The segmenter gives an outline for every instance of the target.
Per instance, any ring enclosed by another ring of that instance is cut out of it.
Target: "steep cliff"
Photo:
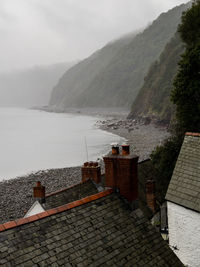
[[[118,40],[109,44],[69,70],[63,75],[54,89],[51,97],[50,104],[58,108],[69,107],[107,107],[116,106],[118,107],[131,106],[141,87],[146,73],[151,65],[159,56],[166,45],[175,33],[180,20],[182,12],[188,8],[189,4],[176,7],[169,11],[160,15],[152,24],[141,33]]]
[[[158,61],[156,61],[152,64],[146,77],[143,85],[132,106],[131,113],[129,114],[129,118],[135,118],[148,117],[161,123],[168,124],[170,121],[174,108],[170,100],[170,94],[173,84],[173,79],[177,71],[178,67],[178,62],[180,59],[180,55],[184,52],[184,47],[182,43],[178,34],[176,33],[169,43],[167,44]]]

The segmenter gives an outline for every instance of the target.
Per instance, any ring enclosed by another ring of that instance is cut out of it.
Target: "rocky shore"
[[[38,180],[46,187],[46,194],[72,185],[80,182],[81,178],[81,167],[69,167],[71,168],[53,169],[38,172],[25,176],[0,182],[0,223],[23,217],[26,211],[29,209],[33,202],[32,194],[33,192],[33,187]],[[111,115],[99,114],[100,120],[96,122],[96,126],[103,130],[107,131],[125,138],[131,146],[132,153],[139,155],[139,160],[141,161],[148,158],[152,150],[170,135],[164,127],[160,127],[150,124],[146,125],[142,122],[138,121],[125,119],[126,115],[124,112],[120,117],[117,113]],[[97,114],[92,113],[91,115],[96,116]],[[102,119],[102,117],[107,119]]]
[[[139,155],[139,160],[141,161],[147,159],[156,146],[160,145],[168,136],[169,138],[169,133],[165,127],[161,126],[157,126],[153,124],[145,124],[145,122],[128,119],[124,119],[120,120],[115,118],[110,118],[112,119],[97,121],[97,125],[103,130],[108,131],[112,133],[120,136],[126,139],[129,144],[130,144],[132,153]]]
[[[23,217],[25,213],[31,206],[33,202],[33,186],[35,186],[36,182],[39,181],[45,186],[47,194],[72,185],[80,182],[81,178],[81,171],[80,167],[72,167],[68,168],[56,169],[52,169],[45,171],[41,171],[31,174],[27,176],[20,177],[13,179],[0,182],[0,223]]]

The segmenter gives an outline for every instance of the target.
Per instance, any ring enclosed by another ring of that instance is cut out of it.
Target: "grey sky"
[[[177,5],[188,2],[183,0],[0,0],[0,59],[0,71],[12,69],[29,67],[35,65],[52,64],[57,62],[70,61],[84,58],[110,41],[126,33],[142,28],[155,19],[160,13],[164,12]]]

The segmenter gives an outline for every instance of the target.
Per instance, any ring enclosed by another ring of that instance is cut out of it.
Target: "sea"
[[[29,174],[36,171],[54,168],[61,168],[81,165],[86,161],[96,160],[106,154],[110,149],[110,143],[115,142],[119,143],[123,141],[122,138],[113,134],[99,129],[95,123],[100,118],[87,116],[79,114],[59,113],[55,113],[23,108],[3,108],[0,108],[0,181],[13,178],[20,176]]]

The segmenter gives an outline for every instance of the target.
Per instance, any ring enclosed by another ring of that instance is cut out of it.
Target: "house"
[[[83,182],[79,183],[67,188],[48,194],[45,194],[45,187],[41,185],[39,181],[33,189],[33,193],[35,201],[33,204],[24,216],[25,218],[36,214],[40,212],[61,206],[65,204],[70,203],[75,201],[97,193],[98,193],[98,190],[94,180],[86,179],[88,180],[83,180]]]
[[[0,225],[0,266],[75,266],[79,267],[86,266],[170,266],[174,266],[178,267],[183,265],[160,235],[146,218],[138,207],[138,179],[137,175],[138,157],[134,155],[129,155],[129,146],[122,146],[122,155],[116,146],[112,148],[112,153],[104,157],[105,167],[105,181],[102,182],[99,170],[99,166],[95,163],[85,163],[82,168],[82,183],[73,187],[46,196],[44,187],[39,183],[34,187],[34,196],[44,210],[33,215],[29,214],[27,217],[4,223]]]
[[[186,133],[178,158],[168,189],[166,196],[167,202],[168,214],[169,242],[170,246],[185,265],[195,267],[200,267],[200,133]]]

